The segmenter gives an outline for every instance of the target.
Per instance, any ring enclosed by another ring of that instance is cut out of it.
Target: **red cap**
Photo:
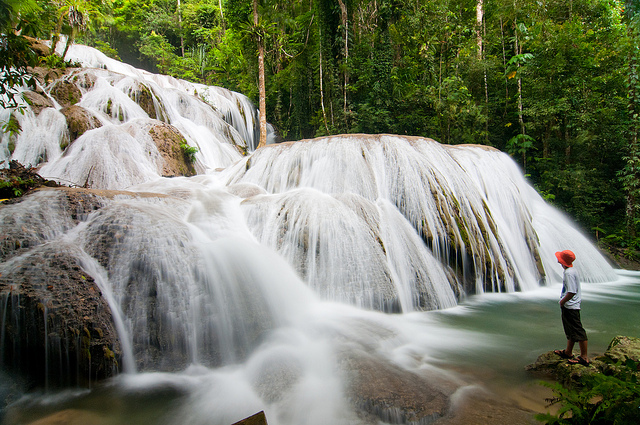
[[[567,267],[572,267],[572,264],[575,260],[575,255],[572,251],[568,250],[565,250],[560,252],[556,252],[555,254],[558,260],[558,262]]]

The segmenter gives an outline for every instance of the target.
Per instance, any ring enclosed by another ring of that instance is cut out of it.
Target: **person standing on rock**
[[[580,364],[586,366],[590,365],[587,352],[588,340],[586,332],[582,325],[580,316],[581,302],[581,285],[576,270],[572,267],[575,260],[575,254],[569,250],[563,250],[555,253],[559,263],[561,264],[564,270],[563,277],[563,284],[561,296],[559,303],[561,307],[563,328],[567,338],[567,347],[563,350],[555,350],[554,353],[563,358],[568,359],[568,364]],[[577,358],[573,358],[573,349],[575,342],[579,342],[580,354]]]

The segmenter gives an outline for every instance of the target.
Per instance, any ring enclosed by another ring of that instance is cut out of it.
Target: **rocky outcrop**
[[[64,115],[66,119],[71,143],[87,131],[92,129],[101,127],[102,124],[99,119],[88,110],[78,105],[72,105],[61,109],[60,112]]]
[[[38,81],[42,86],[47,85],[52,82],[61,77],[65,72],[61,69],[55,68],[35,67],[33,68],[29,67],[28,72],[35,76]]]
[[[76,243],[66,243],[64,235],[80,223],[88,219],[89,214],[110,204],[114,197],[143,197],[148,195],[117,191],[104,191],[73,188],[43,188],[30,195],[18,199],[12,204],[0,206],[0,325],[3,336],[0,348],[0,360],[3,370],[21,373],[33,386],[48,385],[78,386],[112,376],[121,369],[121,349],[111,309],[95,279],[95,269],[92,275],[87,269],[93,262]]]
[[[40,57],[50,56],[51,52],[51,48],[45,44],[40,40],[31,37],[25,36],[25,38],[29,41],[31,49]]]
[[[75,104],[79,102],[82,96],[80,89],[74,84],[66,80],[59,80],[51,87],[50,91],[50,95],[63,107],[67,107]]]
[[[162,121],[166,121],[165,113],[162,109],[158,110],[156,109],[156,105],[154,101],[154,96],[150,89],[146,85],[140,84],[134,90],[129,93],[129,97],[137,103],[147,114],[150,118],[154,119],[158,119]]]
[[[551,377],[566,386],[580,386],[584,378],[591,375],[601,373],[605,373],[609,375],[615,375],[621,371],[625,362],[630,359],[636,362],[640,361],[640,338],[621,336],[616,336],[611,342],[603,355],[594,357],[590,359],[590,366],[576,365],[569,364],[566,359],[561,358],[552,351],[543,354],[538,357],[535,363],[528,365],[525,369],[535,374]],[[640,379],[640,372],[638,376]]]
[[[186,146],[187,142],[178,129],[171,125],[162,122],[158,122],[148,127],[148,133],[156,145],[164,161],[162,175],[166,177],[185,176],[192,176],[196,173],[193,164],[186,155],[183,146]]]
[[[350,350],[342,353],[339,364],[348,377],[347,395],[356,409],[361,411],[363,415],[378,419],[384,423],[430,424],[445,416],[449,406],[449,395],[452,389],[446,387],[450,385],[438,380],[435,376],[429,378],[403,369],[391,363],[362,351]]]
[[[54,245],[46,244],[9,263],[4,263],[0,268],[0,315],[3,319],[3,347],[3,369],[19,373],[28,378],[33,386],[64,386],[85,385],[89,382],[112,376],[118,372],[120,367],[121,350],[110,308],[93,278],[82,269],[72,248],[58,243]]]
[[[95,85],[96,81],[96,75],[86,72],[82,69],[78,70],[73,70],[72,75],[69,79],[72,83],[76,85],[78,88],[88,90],[92,89]]]
[[[43,109],[54,107],[52,100],[42,91],[33,91],[27,90],[22,93],[23,98],[30,106],[33,112],[38,116]]]
[[[10,203],[12,198],[22,196],[34,189],[44,185],[47,186],[57,186],[58,184],[52,181],[45,179],[38,174],[34,168],[26,167],[12,159],[9,163],[9,168],[0,169],[0,202],[5,202]]]

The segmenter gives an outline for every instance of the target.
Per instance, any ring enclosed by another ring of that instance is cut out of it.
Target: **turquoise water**
[[[388,357],[407,367],[435,367],[453,374],[469,385],[478,384],[492,391],[512,398],[522,405],[522,398],[538,399],[543,404],[538,378],[525,371],[525,366],[534,362],[537,356],[550,350],[565,347],[566,341],[561,325],[558,302],[561,284],[554,284],[533,291],[510,294],[491,294],[469,297],[457,307],[445,310],[401,315],[388,315],[353,312],[338,305],[327,306],[319,312],[327,320],[336,318],[348,329],[350,319],[377,321],[382,327],[403,329],[406,335],[390,339],[380,336],[370,340],[388,348]],[[218,411],[244,412],[246,408],[242,369],[251,366],[212,370],[203,368],[176,373],[152,373],[122,376],[88,390],[69,391],[58,393],[26,395],[7,410],[3,424],[28,424],[47,415],[69,415],[66,424],[91,423],[95,425],[146,424],[230,424],[250,414],[234,417],[228,413],[216,415]],[[613,337],[617,335],[640,336],[640,274],[624,272],[616,282],[583,284],[582,321],[588,333],[590,356],[602,354]],[[319,389],[315,397],[326,397]],[[268,417],[276,414],[266,409]]]
[[[457,350],[442,350],[440,360],[444,366],[461,366],[490,375],[502,386],[532,381],[536,379],[524,370],[525,366],[534,362],[539,355],[551,350],[566,348],[566,338],[562,329],[559,304],[561,285],[557,284],[524,293],[508,294],[486,294],[468,299],[458,307],[440,312],[426,313],[436,315],[443,326],[466,332],[469,343]],[[583,284],[583,297],[581,318],[589,339],[589,357],[603,354],[611,340],[617,335],[640,337],[640,274],[631,272],[620,272],[620,279],[616,282]],[[574,355],[579,349],[576,343]]]

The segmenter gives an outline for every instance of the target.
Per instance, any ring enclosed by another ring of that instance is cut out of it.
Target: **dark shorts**
[[[568,340],[579,341],[585,341],[588,339],[585,331],[582,325],[580,317],[580,310],[570,309],[564,308],[566,307],[561,307],[562,315],[562,322],[565,333]]]

